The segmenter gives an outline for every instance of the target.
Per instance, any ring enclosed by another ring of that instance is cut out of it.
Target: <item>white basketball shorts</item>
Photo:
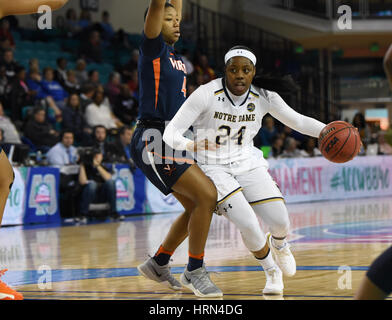
[[[236,193],[242,191],[248,202],[252,205],[273,201],[283,200],[283,196],[276,183],[268,172],[268,164],[260,154],[261,151],[256,149],[252,156],[244,160],[222,165],[200,165],[200,167],[203,171],[214,183],[218,192],[218,204],[222,203]]]

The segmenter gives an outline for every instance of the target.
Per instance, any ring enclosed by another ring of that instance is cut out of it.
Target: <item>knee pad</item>
[[[290,227],[290,222],[288,212],[286,207],[283,201],[273,201],[275,202],[270,202],[259,204],[252,207],[258,216],[259,215],[262,219],[269,227],[273,236],[278,237],[285,237],[288,235]]]

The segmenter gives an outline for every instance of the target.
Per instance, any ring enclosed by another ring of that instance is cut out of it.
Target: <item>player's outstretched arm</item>
[[[65,5],[69,0],[0,0],[0,17],[11,15],[15,15],[32,14],[37,12],[40,6],[45,5],[49,6],[53,10],[59,9]]]
[[[388,50],[384,58],[384,64],[383,62],[385,72],[387,76],[391,90],[392,90],[392,45],[391,45]]]
[[[270,106],[269,113],[275,118],[289,127],[303,134],[318,138],[322,130],[326,125],[318,120],[303,115],[297,112],[287,105],[283,99],[275,92],[269,92]]]
[[[144,32],[147,38],[152,39],[154,39],[158,37],[162,30],[162,25],[164,16],[165,4],[166,0],[151,0],[144,26]]]

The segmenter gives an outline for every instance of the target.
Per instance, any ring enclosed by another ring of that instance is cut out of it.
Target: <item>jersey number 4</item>
[[[223,125],[224,126],[219,127],[218,131],[226,131],[225,134],[220,135],[216,137],[216,144],[219,145],[226,145],[228,141],[229,137],[232,140],[236,140],[236,141],[238,145],[242,145],[242,141],[246,130],[246,126],[241,127],[239,131],[232,137],[230,137],[231,131],[231,127]]]

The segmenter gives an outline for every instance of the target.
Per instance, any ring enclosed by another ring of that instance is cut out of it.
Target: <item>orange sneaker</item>
[[[0,279],[0,300],[23,300],[23,295],[20,293],[19,293],[8,286],[3,282]],[[0,270],[0,277],[7,271],[9,270],[7,269],[3,269],[5,270]]]

